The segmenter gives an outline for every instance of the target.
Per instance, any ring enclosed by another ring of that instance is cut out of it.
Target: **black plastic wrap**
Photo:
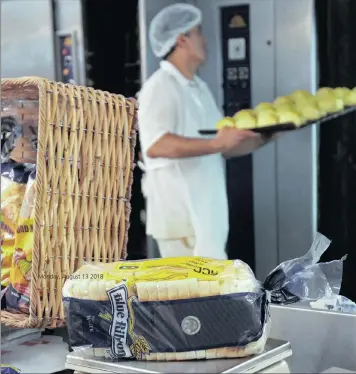
[[[308,301],[317,300],[339,294],[341,286],[343,267],[343,262],[346,258],[325,263],[318,263],[322,255],[329,246],[331,242],[321,234],[317,234],[310,250],[305,256],[284,262],[270,273],[264,283],[264,288],[271,292],[271,302],[284,305],[295,303],[301,301]]]
[[[33,164],[28,164],[18,163],[11,160],[8,161],[3,163],[1,163],[1,176],[19,184],[26,184],[28,181],[30,175],[35,169],[35,165]]]
[[[265,294],[248,294],[242,293],[236,294],[184,300],[178,300],[162,302],[140,302],[135,298],[132,303],[132,313],[135,317],[135,334],[142,336],[150,343],[151,353],[170,352],[181,352],[198,351],[231,346],[243,347],[262,338],[266,317],[267,306]],[[111,322],[99,316],[112,314],[112,306],[110,301],[95,302],[87,300],[64,298],[65,307],[68,312],[68,323],[71,327],[69,334],[73,347],[90,346],[98,348],[106,348],[112,344]],[[194,316],[191,322],[193,325],[191,335],[184,332],[180,323],[188,316]],[[194,321],[199,321],[200,327],[199,334],[194,334]],[[129,346],[134,342],[129,336]]]

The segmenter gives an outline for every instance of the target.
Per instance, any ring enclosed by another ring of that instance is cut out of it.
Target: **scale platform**
[[[78,373],[98,374],[99,373],[149,373],[153,374],[166,373],[206,373],[210,374],[231,373],[262,373],[269,368],[273,368],[273,373],[280,372],[276,370],[278,365],[285,368],[284,373],[289,373],[288,365],[283,361],[292,355],[291,346],[289,342],[271,339],[268,339],[264,353],[244,359],[227,359],[196,361],[182,362],[152,362],[122,361],[120,362],[92,357],[91,359],[84,351],[73,352],[67,355],[66,364],[66,369],[74,370]]]

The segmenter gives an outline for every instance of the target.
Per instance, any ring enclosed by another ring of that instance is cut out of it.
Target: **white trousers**
[[[190,238],[175,239],[171,240],[165,239],[157,239],[157,242],[161,257],[163,258],[182,257],[188,257],[195,256],[194,250],[195,244],[195,237],[188,237]]]

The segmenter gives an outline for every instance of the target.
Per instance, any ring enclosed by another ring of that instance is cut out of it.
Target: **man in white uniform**
[[[206,84],[196,74],[200,65],[204,63],[206,57],[205,42],[200,30],[203,15],[198,8],[188,4],[174,4],[163,9],[152,21],[149,32],[150,43],[156,56],[162,58],[161,67],[145,83],[138,97],[139,108],[138,115],[139,131],[143,158],[146,172],[144,177],[143,188],[147,201],[146,232],[157,240],[161,257],[198,256],[226,259],[225,247],[228,235],[228,205],[225,182],[225,166],[224,157],[243,155],[251,152],[265,143],[260,136],[252,132],[228,128],[220,130],[215,138],[209,139],[199,136],[199,129],[214,129],[216,124],[223,116]]]

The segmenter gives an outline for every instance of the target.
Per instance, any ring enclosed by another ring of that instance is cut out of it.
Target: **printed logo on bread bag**
[[[121,284],[116,287],[112,289],[107,292],[111,303],[112,309],[112,317],[113,315],[112,323],[110,329],[110,335],[112,338],[112,352],[115,357],[122,358],[131,358],[132,356],[131,352],[127,343],[127,336],[129,319],[128,304],[127,306],[128,298],[128,294],[127,287],[123,284]]]
[[[99,318],[108,322],[112,322],[112,315],[110,313],[106,312],[105,313],[101,312],[98,315]]]
[[[1,364],[1,374],[20,374],[22,373],[21,370],[13,366],[10,366],[5,364]]]
[[[196,267],[193,271],[200,274],[213,276],[217,276],[219,273],[213,269],[200,267]]]
[[[201,327],[201,323],[199,319],[197,317],[193,316],[188,316],[184,318],[181,324],[182,331],[187,335],[191,336],[195,335],[200,331]]]
[[[135,316],[132,304],[135,302],[138,302],[137,298],[132,295],[128,301],[129,317],[129,325],[128,334],[131,341],[130,350],[133,356],[138,360],[142,360],[146,357],[150,355],[151,349],[150,351],[150,346],[148,342],[144,337],[139,335],[135,333]]]

